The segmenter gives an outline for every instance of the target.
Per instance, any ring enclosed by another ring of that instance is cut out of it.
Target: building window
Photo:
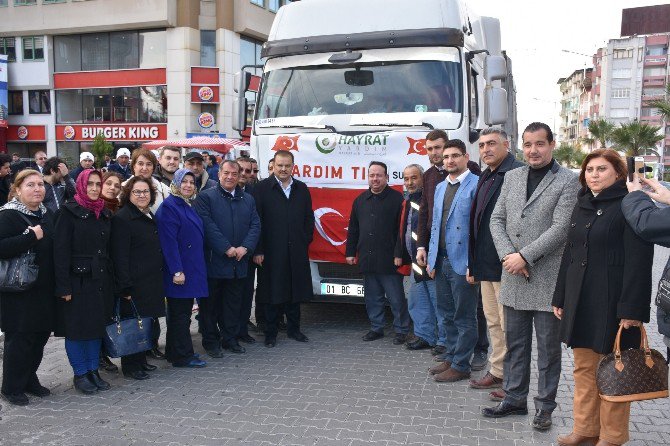
[[[614,59],[619,59],[632,58],[633,56],[633,49],[617,49],[613,50],[613,55]]]
[[[272,12],[277,12],[277,11],[281,5],[279,4],[281,3],[280,0],[269,0],[268,7],[268,9]]]
[[[212,67],[216,66],[216,31],[206,31],[204,30],[200,32],[201,42],[201,46],[200,65]]]
[[[665,67],[651,67],[647,68],[644,68],[643,72],[643,76],[645,77],[664,76],[666,72]]]
[[[43,4],[51,4],[60,3],[64,3],[67,1],[65,0],[43,0]]]
[[[84,114],[83,118],[84,122],[110,122],[112,114],[111,112],[110,89],[95,88],[97,89],[86,89],[82,90],[83,108]]]
[[[162,123],[167,122],[167,91],[166,86],[142,86],[106,89],[62,90],[56,90],[56,120],[59,124],[72,123],[141,122]]]
[[[264,7],[264,0],[250,0],[252,4],[254,4],[261,7]]]
[[[140,58],[139,63],[139,68],[152,68],[165,67],[167,54],[166,33],[163,29],[158,31],[147,31],[139,32],[139,39],[138,43],[139,47],[139,54]]]
[[[28,92],[29,104],[29,114],[51,114],[50,99],[50,90],[31,90]]]
[[[613,69],[612,72],[612,77],[615,78],[630,78],[631,76],[631,69]]]
[[[629,115],[629,109],[627,108],[621,108],[617,109],[611,109],[610,114],[610,118],[627,118]]]
[[[8,0],[0,0],[0,7],[7,7],[8,5]]]
[[[54,56],[55,72],[68,72],[81,71],[81,39],[79,35],[67,35],[63,36],[54,36]]]
[[[243,36],[240,40],[240,66],[251,65],[262,65],[261,52],[263,42],[252,39]],[[260,75],[260,72],[254,74]]]
[[[16,61],[16,57],[15,38],[13,37],[0,37],[0,54],[8,56],[8,61],[11,62]]]
[[[44,60],[44,42],[43,37],[23,37],[23,60],[32,60],[36,61],[40,60]]]
[[[81,36],[81,69],[84,71],[105,70],[109,70],[109,34],[105,33],[100,33],[98,34],[89,34]]]
[[[167,122],[167,90],[166,86],[148,86],[144,87],[140,87],[141,109],[141,122],[162,123]]]
[[[115,33],[111,33],[109,38],[110,52],[110,69],[120,69],[135,68],[139,66],[139,61],[138,32],[117,32]]]
[[[116,88],[112,89],[112,122],[138,122],[140,114],[140,96],[138,87],[127,87],[125,88]]]
[[[37,4],[37,0],[14,0],[14,5],[16,6],[31,5],[35,5]]]
[[[612,92],[612,98],[629,98],[630,96],[630,89],[613,89]]]
[[[23,115],[23,91],[8,91],[8,109],[9,107],[8,114],[11,115]]]
[[[656,46],[652,47],[647,47],[645,51],[645,55],[648,56],[656,56],[663,55],[667,54],[667,47],[661,46]]]
[[[82,97],[81,90],[56,90],[56,119],[58,123],[82,123],[83,118]]]
[[[649,117],[658,116],[659,114],[659,109],[657,108],[646,107],[642,107],[640,111],[641,115],[641,117]]]

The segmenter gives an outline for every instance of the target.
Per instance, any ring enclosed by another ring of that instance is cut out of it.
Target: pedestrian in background
[[[637,348],[640,344],[640,334],[637,328],[650,317],[651,273],[653,261],[653,245],[642,240],[626,222],[620,205],[628,192],[625,183],[627,169],[620,155],[612,149],[597,149],[588,154],[582,164],[579,180],[582,187],[571,217],[567,241],[552,302],[553,312],[560,321],[560,340],[574,351],[574,392],[573,405],[574,423],[572,433],[557,439],[560,446],[575,446],[586,443],[602,446],[621,445],[629,440],[630,403],[618,403],[601,400],[596,383],[596,374],[599,361],[604,355],[612,352],[615,338],[620,324],[625,328],[621,338],[621,349]]]
[[[87,168],[77,177],[75,199],[63,205],[57,219],[55,229],[54,256],[56,279],[55,294],[61,299],[58,303],[59,316],[58,335],[64,335],[66,352],[74,373],[74,387],[81,392],[87,394],[109,389],[110,384],[101,379],[98,371],[102,339],[105,334],[105,327],[111,317],[114,298],[113,268],[110,258],[111,213],[107,210],[101,197],[102,179],[100,172]]]
[[[196,151],[191,151],[184,158],[184,167],[193,173],[196,179],[196,193],[199,193],[207,189],[217,187],[217,182],[213,179],[211,179],[208,173],[205,169],[204,158],[202,154]]]
[[[275,346],[282,312],[287,316],[287,336],[299,342],[307,342],[308,338],[300,329],[300,304],[313,298],[308,249],[313,237],[314,223],[311,195],[306,184],[292,177],[294,158],[292,152],[280,150],[275,153],[274,172],[273,176],[255,185],[254,194],[261,226],[260,240],[254,254],[254,261],[258,267],[258,285],[256,301],[265,306],[265,346],[271,348]]]
[[[385,303],[387,299],[393,313],[393,323],[395,334],[393,345],[401,345],[406,342],[409,329],[409,315],[403,287],[403,277],[397,271],[400,262],[396,260],[400,251],[399,225],[403,202],[402,194],[388,186],[388,174],[386,164],[373,160],[368,167],[368,177],[369,189],[358,196],[353,203],[348,228],[346,251],[346,260],[349,265],[358,264],[360,272],[364,277],[365,304],[371,328],[363,337],[363,341],[372,341],[384,337],[384,322]]]
[[[134,309],[129,301],[132,300],[140,316],[157,319],[165,316],[165,307],[163,287],[163,259],[156,221],[150,207],[155,199],[156,193],[151,184],[151,180],[135,175],[123,185],[120,202],[121,207],[112,220],[112,257],[114,264],[117,297],[121,297],[120,306],[121,318],[135,317]],[[148,379],[149,375],[145,372],[156,370],[156,366],[147,363],[145,351],[121,357],[122,371],[124,376],[138,380]]]
[[[109,171],[104,173],[102,177],[103,181],[101,196],[105,203],[105,207],[110,210],[112,214],[116,213],[118,211],[120,203],[118,198],[120,194],[121,190],[122,176],[116,172],[111,172]]]
[[[219,184],[199,194],[193,206],[203,222],[205,238],[205,254],[209,293],[209,297],[200,301],[200,316],[199,320],[203,347],[212,358],[222,358],[222,347],[236,353],[245,353],[245,349],[237,341],[244,283],[247,273],[248,258],[257,246],[260,230],[260,223],[254,199],[251,195],[242,191],[238,184],[240,167],[237,162],[228,160],[221,164],[219,174]]]
[[[8,154],[0,153],[0,206],[1,206],[7,203],[10,190],[11,186],[11,158]]]
[[[88,152],[82,152],[80,155],[80,161],[78,166],[70,173],[70,177],[76,182],[79,175],[82,171],[94,168],[94,157],[92,153]]]
[[[178,147],[168,146],[163,146],[159,152],[158,165],[153,176],[162,183],[170,187],[175,173],[179,168],[181,161],[181,151]]]
[[[41,174],[34,170],[24,170],[17,174],[13,186],[14,194],[16,198],[0,207],[0,258],[5,259],[16,257],[30,250],[36,253],[36,262],[39,269],[36,282],[30,289],[20,292],[0,292],[0,329],[4,332],[2,396],[13,405],[25,405],[29,403],[26,393],[40,397],[47,397],[51,392],[41,384],[37,375],[37,371],[43,358],[43,350],[54,327],[55,319],[53,240],[54,236],[53,215],[42,203],[45,191]],[[0,162],[9,163],[0,157]]]
[[[65,202],[74,198],[75,192],[75,185],[74,180],[70,177],[68,167],[61,158],[53,157],[47,160],[43,166],[42,172],[45,185],[45,198],[43,204],[50,210],[55,213]]]
[[[527,396],[529,392],[533,326],[536,334],[538,358],[538,395],[534,398],[536,411],[532,424],[535,429],[546,430],[552,426],[552,413],[557,405],[555,400],[561,373],[561,348],[559,334],[559,322],[553,314],[551,303],[559,271],[562,253],[570,223],[570,215],[574,206],[579,185],[576,175],[556,162],[552,155],[555,143],[551,129],[544,123],[535,122],[528,125],[522,135],[524,157],[528,165],[506,173],[499,197],[490,219],[490,230],[503,270],[501,280],[500,301],[504,306],[507,352],[504,361],[503,380],[504,399],[498,406],[481,410],[484,416],[495,418],[518,414],[527,414]]]
[[[118,148],[116,155],[116,162],[112,163],[107,166],[108,171],[115,172],[121,176],[124,181],[130,178],[133,174],[129,163],[131,154],[128,148]]]
[[[192,308],[195,299],[208,298],[207,277],[204,250],[204,229],[201,219],[192,207],[195,196],[195,176],[186,169],[180,169],[175,172],[171,186],[171,194],[159,209],[156,215],[164,262],[163,275],[163,284],[167,300],[167,309],[166,358],[175,367],[203,367],[207,364],[194,353],[190,331]]]

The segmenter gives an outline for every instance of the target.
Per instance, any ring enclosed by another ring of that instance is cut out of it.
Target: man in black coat
[[[403,287],[403,277],[396,271],[402,260],[394,255],[401,251],[398,233],[401,213],[404,199],[402,194],[388,186],[388,176],[387,167],[383,162],[371,161],[368,170],[368,181],[370,188],[355,199],[352,208],[348,229],[346,252],[346,262],[351,265],[358,263],[360,272],[364,275],[365,303],[371,325],[370,331],[362,337],[364,341],[371,341],[383,337],[385,302],[385,295],[390,303],[394,318],[395,337],[393,343],[398,346],[405,343],[409,329],[409,315]]]
[[[8,195],[10,190],[11,166],[11,158],[9,155],[0,153],[0,206],[6,204],[8,200]]]
[[[287,336],[300,342],[307,342],[308,338],[300,331],[300,303],[312,298],[313,294],[308,252],[308,248],[313,239],[314,223],[311,195],[306,184],[292,177],[294,158],[292,152],[280,150],[275,153],[273,171],[274,175],[258,183],[254,189],[257,209],[261,222],[261,237],[253,260],[258,266],[258,280],[257,301],[265,305],[266,328],[265,333],[265,346],[275,347],[278,328],[278,319],[283,308],[287,317]]]
[[[468,279],[470,283],[480,282],[482,303],[486,321],[493,346],[490,358],[491,367],[488,373],[478,380],[471,380],[470,387],[480,389],[498,388],[502,385],[503,373],[503,361],[506,351],[503,308],[498,301],[502,271],[502,266],[494,245],[489,226],[492,212],[495,207],[506,172],[522,165],[509,151],[509,144],[506,133],[501,128],[486,128],[480,133],[479,144],[480,159],[488,166],[479,178],[470,218],[469,245],[469,272]],[[496,392],[493,398],[501,398],[500,392]]]

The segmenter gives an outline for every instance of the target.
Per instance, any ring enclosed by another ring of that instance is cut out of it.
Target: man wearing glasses
[[[475,193],[478,177],[468,170],[469,157],[463,141],[456,139],[446,142],[443,154],[444,169],[447,173],[447,179],[436,186],[427,265],[430,277],[435,279],[436,291],[438,325],[444,326],[446,351],[444,355],[444,362],[430,370],[437,382],[453,382],[469,378],[471,370],[471,360],[478,337],[477,328],[477,299],[476,288],[466,280],[468,268],[468,247],[470,211]]]

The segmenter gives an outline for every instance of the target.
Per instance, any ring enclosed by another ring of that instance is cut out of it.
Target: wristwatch
[[[183,273],[181,272],[176,272],[175,274],[174,272],[174,277],[178,277],[182,276]]]

